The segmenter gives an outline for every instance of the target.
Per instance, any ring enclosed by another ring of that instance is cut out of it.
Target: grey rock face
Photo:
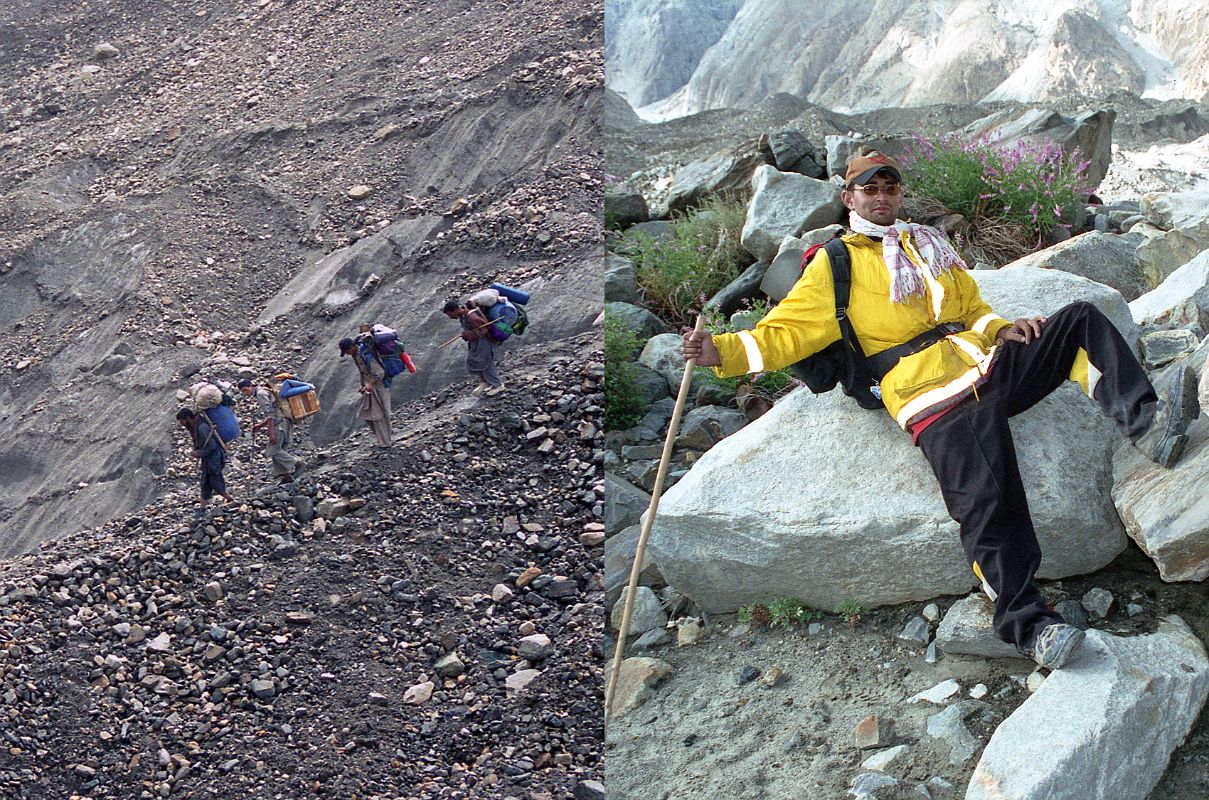
[[[606,302],[619,302],[637,305],[641,302],[642,298],[636,279],[636,266],[628,259],[612,254],[606,254],[605,259],[604,286],[604,295]]]
[[[606,187],[604,194],[605,214],[606,224],[612,228],[623,229],[637,223],[644,222],[649,219],[649,210],[646,200],[639,191],[623,186],[617,187]]]
[[[1196,325],[1202,332],[1209,332],[1209,251],[1205,251],[1174,271],[1156,288],[1132,301],[1129,306],[1134,320],[1140,325],[1158,325],[1166,327],[1190,327]]]
[[[730,151],[718,153],[690,163],[682,167],[673,174],[666,205],[658,204],[652,206],[652,216],[665,217],[670,212],[687,210],[711,196],[746,189],[757,169],[765,165],[766,154],[760,150],[755,142],[749,142]]]
[[[1144,196],[1141,203],[1141,211],[1153,225],[1164,230],[1177,230],[1195,241],[1201,251],[1209,248],[1209,190],[1151,193]]]
[[[1018,268],[984,271],[973,271],[971,275],[979,287],[981,297],[990,304],[995,312],[1006,319],[1043,315],[1047,316],[1074,301],[1089,301],[1104,313],[1136,352],[1140,331],[1133,319],[1128,306],[1118,291],[1089,279],[1058,270],[1047,270],[1027,266]]]
[[[736,278],[716,293],[706,304],[706,309],[716,309],[724,315],[728,316],[739,310],[745,300],[754,299],[757,295],[761,283],[769,266],[767,261],[758,261],[746,269]]]
[[[667,331],[667,325],[658,317],[645,308],[627,303],[619,302],[610,302],[605,305],[606,318],[610,317],[619,319],[632,331],[637,335],[640,341],[644,341]]]
[[[807,232],[801,236],[783,240],[760,285],[760,290],[772,300],[779,301],[785,297],[802,275],[801,261],[807,248],[815,244],[824,243],[840,233],[842,229],[838,224]]]
[[[1140,342],[1144,366],[1149,370],[1160,368],[1192,352],[1199,343],[1198,336],[1188,329],[1154,331],[1141,337]]]
[[[708,451],[662,499],[650,547],[665,578],[708,612],[725,612],[770,596],[798,596],[815,608],[833,608],[848,598],[868,607],[964,592],[976,581],[958,545],[957,525],[949,518],[928,465],[887,414],[866,411],[838,392],[815,396],[801,389],[785,397],[768,413]],[[1048,578],[1091,571],[1108,563],[1125,546],[1124,532],[1108,499],[1109,461],[1116,440],[1113,427],[1072,383],[1012,421],[1022,462],[1039,465],[1024,476],[1044,556],[1040,575]],[[868,502],[870,487],[887,487],[874,507]],[[875,458],[867,448],[852,448],[851,442],[877,442]],[[881,567],[889,562],[898,565],[892,572]]]
[[[757,168],[752,179],[753,194],[742,235],[743,247],[759,259],[772,261],[785,237],[796,237],[806,231],[837,222],[844,212],[839,189],[832,184],[792,173],[783,173],[768,165]]]
[[[668,622],[668,618],[657,596],[649,587],[639,586],[636,591],[630,623],[629,636],[636,636],[653,629],[665,626]],[[610,620],[615,631],[620,629],[627,591],[623,588],[620,600],[614,607]]]
[[[748,421],[746,416],[738,411],[712,406],[705,406],[690,410],[682,419],[676,443],[677,447],[699,450],[707,450],[726,437],[741,429]]]
[[[650,504],[650,495],[627,481],[611,473],[605,472],[605,521],[606,531],[611,535],[637,523]]]
[[[1008,264],[1003,269],[1010,269],[1024,266],[1057,269],[1087,278],[1118,290],[1127,301],[1133,300],[1146,292],[1149,288],[1145,274],[1133,258],[1135,250],[1144,240],[1141,235],[1112,235],[1096,231],[1076,236],[1062,243],[1029,255]]]
[[[1209,695],[1209,662],[1203,645],[1181,619],[1168,616],[1155,634],[1123,638],[1092,630],[1072,663],[1057,671],[995,731],[974,772],[965,798],[974,800],[1010,797],[1024,800],[1074,800],[1094,796],[1141,800],[1149,794],[1164,772],[1171,752],[1184,740]]]
[[[741,4],[741,0],[657,0],[643,3],[609,0],[606,4],[606,82],[612,90],[624,96],[636,109],[666,97],[689,81],[703,53],[722,36]]]
[[[1209,493],[1204,492],[1204,476],[1209,473],[1209,419],[1203,411],[1201,417],[1188,429],[1189,443],[1181,460],[1170,469],[1164,469],[1147,460],[1134,446],[1121,445],[1114,454],[1112,499],[1128,534],[1157,565],[1161,577],[1167,581],[1202,581],[1209,577],[1209,537],[1204,536],[1209,527]]]

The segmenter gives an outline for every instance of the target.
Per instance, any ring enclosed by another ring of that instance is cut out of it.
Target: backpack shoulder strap
[[[205,441],[200,449],[204,449],[209,442],[211,438],[216,438],[221,448],[224,452],[229,450],[226,444],[223,440],[222,436],[217,434],[217,429],[205,410],[199,412],[201,416],[205,419],[210,428],[210,432]]]
[[[846,379],[841,383],[850,387],[855,383],[856,361],[865,357],[847,314],[851,289],[851,259],[846,243],[837,236],[826,243],[825,247],[832,273],[835,301],[835,312],[844,346],[846,365]]]

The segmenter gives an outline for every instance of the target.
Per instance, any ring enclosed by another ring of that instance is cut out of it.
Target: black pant
[[[995,599],[994,630],[999,638],[1022,647],[1030,645],[1044,626],[1063,621],[1060,615],[1047,607],[1033,580],[1041,559],[1007,419],[1030,408],[1068,379],[1080,349],[1100,375],[1091,396],[1130,440],[1143,433],[1153,417],[1156,395],[1143,369],[1114,325],[1090,303],[1076,302],[1051,315],[1039,338],[1028,344],[1006,342],[977,396],[968,398],[924,429],[918,441],[938,480],[949,513],[959,524],[964,553]]]

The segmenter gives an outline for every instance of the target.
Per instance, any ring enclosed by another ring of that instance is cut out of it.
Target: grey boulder
[[[1179,617],[1168,616],[1153,635],[1122,638],[1092,629],[1076,658],[1047,678],[1040,688],[999,726],[987,745],[969,783],[965,800],[1081,800],[1112,797],[1116,800],[1144,800],[1163,775],[1172,751],[1184,741],[1209,695],[1209,662],[1203,645]]]
[[[758,259],[770,261],[775,257],[785,237],[795,237],[806,231],[837,222],[844,212],[839,189],[833,184],[794,173],[784,173],[769,165],[763,165],[756,170],[751,183],[753,192],[741,238],[743,247]]]
[[[1004,266],[1004,270],[1026,266],[1060,270],[1087,278],[1118,290],[1127,301],[1137,298],[1149,289],[1144,272],[1134,259],[1134,253],[1145,238],[1139,234],[1118,235],[1092,231],[1023,257]]]
[[[770,412],[709,450],[662,499],[650,547],[664,577],[707,612],[729,612],[754,601],[797,596],[813,607],[830,610],[848,599],[870,607],[965,593],[976,581],[962,553],[956,524],[949,518],[930,467],[886,413],[863,410],[838,391],[816,396],[799,388],[785,397]],[[1107,564],[1125,547],[1126,537],[1109,498],[1111,452],[1117,439],[1111,425],[1072,383],[1012,421],[1021,462],[1034,466],[1023,474],[1044,556],[1039,575],[1050,578],[1090,572]]]

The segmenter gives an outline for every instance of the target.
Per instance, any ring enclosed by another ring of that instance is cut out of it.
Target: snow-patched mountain
[[[1209,85],[1209,0],[968,0],[854,0],[840,4],[798,0],[717,0],[693,5],[695,13],[687,14],[681,0],[608,0],[606,17],[611,36],[606,54],[608,82],[648,119],[669,119],[712,108],[749,108],[772,93],[786,92],[839,112],[862,112],[879,108],[1003,100],[1039,102],[1075,95],[1100,96],[1123,90],[1146,97],[1206,99]],[[688,63],[696,63],[687,80],[681,79]],[[729,6],[737,6],[732,19],[725,21]]]

